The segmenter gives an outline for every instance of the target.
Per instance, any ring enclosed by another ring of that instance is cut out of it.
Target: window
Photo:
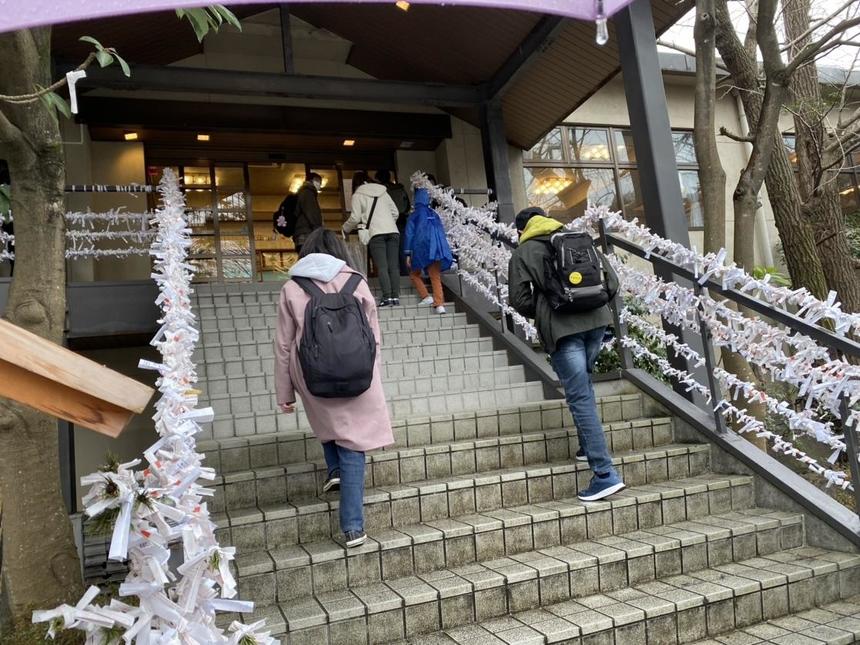
[[[615,210],[622,210],[626,218],[645,220],[636,153],[631,130],[574,125],[557,127],[540,142],[524,155],[524,169],[527,195],[530,205],[542,207],[550,215],[565,223],[583,215],[588,203],[604,204]],[[688,218],[690,228],[701,228],[703,224],[701,191],[692,132],[678,131],[672,134],[684,210]]]

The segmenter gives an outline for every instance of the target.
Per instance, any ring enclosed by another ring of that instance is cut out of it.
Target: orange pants
[[[425,269],[429,275],[431,283],[433,295],[433,307],[444,305],[444,294],[441,279],[441,263],[437,261],[429,265]],[[429,294],[422,275],[422,270],[411,270],[410,277],[412,283],[421,299],[427,298]]]

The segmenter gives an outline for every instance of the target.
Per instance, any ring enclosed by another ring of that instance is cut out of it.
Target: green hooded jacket
[[[583,313],[570,314],[553,311],[544,295],[546,268],[553,254],[550,244],[550,235],[563,227],[562,223],[549,217],[535,216],[529,220],[520,238],[519,246],[513,251],[509,266],[509,304],[523,316],[534,319],[542,343],[548,353],[553,354],[558,342],[565,337],[612,324],[612,316],[608,305]],[[600,253],[607,274],[610,290],[617,291],[619,279],[611,266]]]

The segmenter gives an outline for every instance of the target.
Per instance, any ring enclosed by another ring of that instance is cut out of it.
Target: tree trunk
[[[795,287],[805,287],[818,298],[826,298],[827,288],[821,261],[816,251],[812,229],[801,213],[801,201],[778,128],[774,128],[770,145],[772,150],[764,179],[790,276]],[[749,122],[751,131],[757,131],[763,106],[763,99],[758,78],[758,65],[755,58],[738,38],[731,20],[725,0],[715,0],[716,29],[716,44],[724,64],[731,73],[733,84],[738,87]],[[739,241],[736,226],[735,243]]]
[[[812,224],[818,252],[828,287],[837,292],[844,309],[853,312],[860,311],[860,289],[847,239],[838,190],[836,173],[826,168],[835,160],[824,158],[822,151],[828,143],[825,122],[827,108],[822,101],[816,63],[799,66],[792,76],[790,87],[795,107],[796,150],[798,161],[798,183],[801,197],[804,201],[802,212]],[[784,7],[784,20],[787,39],[794,43],[792,54],[809,44],[810,37],[801,38],[810,28],[810,0],[796,0]],[[842,159],[835,159],[837,170]]]
[[[0,493],[2,544],[0,579],[3,594],[0,612],[4,619],[27,620],[32,608],[50,608],[62,602],[75,602],[83,590],[79,562],[71,526],[60,490],[57,419],[0,398]],[[40,102],[18,105],[0,104],[0,157],[7,159],[12,183],[12,211],[14,215],[16,242],[16,268],[4,317],[13,323],[58,344],[62,342],[65,323],[64,198],[64,160],[57,117]],[[35,85],[50,85],[50,28],[0,34],[0,60],[15,61],[0,74],[0,93],[16,95],[33,91]]]
[[[716,66],[714,0],[702,0],[696,4],[696,19],[694,33],[696,48],[696,64],[694,118],[694,143],[699,169],[699,177],[702,194],[704,225],[704,253],[716,252],[725,247],[726,240],[725,227],[725,197],[726,175],[718,152],[715,125],[716,87]]]

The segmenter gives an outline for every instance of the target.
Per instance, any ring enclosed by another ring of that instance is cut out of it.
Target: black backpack
[[[290,193],[281,203],[278,209],[273,215],[273,230],[286,237],[292,237],[295,233],[298,211],[298,193]]]
[[[411,209],[411,205],[407,191],[402,184],[399,183],[395,184],[389,184],[387,187],[387,191],[398,210],[398,221],[404,222],[408,216]]]
[[[596,249],[592,237],[586,233],[561,232],[551,235],[549,243],[552,252],[546,268],[546,284],[545,295],[551,308],[556,312],[573,314],[588,312],[606,305],[615,295],[609,288],[603,262]]]
[[[292,278],[311,298],[305,310],[303,335],[299,345],[299,360],[307,387],[312,395],[323,398],[345,398],[356,397],[369,389],[372,381],[376,354],[376,341],[368,320],[354,292],[364,277],[353,273],[339,293],[325,293],[311,279],[298,277]]]

